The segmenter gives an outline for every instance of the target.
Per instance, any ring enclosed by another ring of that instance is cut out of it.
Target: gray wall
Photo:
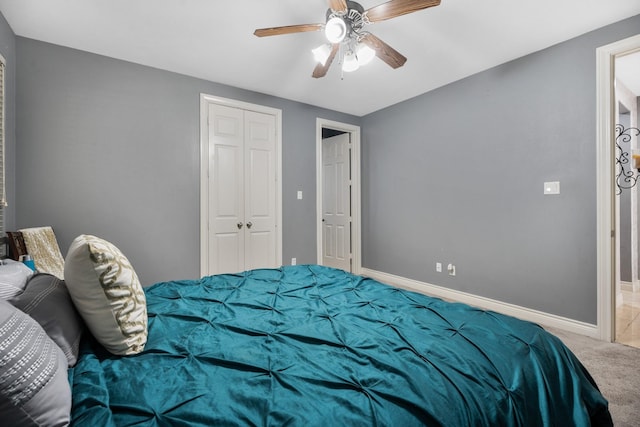
[[[289,101],[18,37],[16,41],[17,75],[16,228],[50,223],[56,229],[63,252],[78,233],[94,233],[115,242],[130,257],[144,283],[198,276],[199,190],[198,95],[202,92],[283,109],[284,236],[283,261],[295,256],[299,262],[315,262],[315,154],[315,122],[316,116],[363,126],[363,266],[591,323],[596,322],[595,48],[638,33],[640,17],[633,18],[503,65],[362,118],[353,117]],[[558,196],[542,196],[543,181],[560,180],[562,193]],[[457,264],[456,277],[434,272],[436,261]],[[294,191],[305,190],[305,199],[297,202]]]
[[[363,263],[365,267],[591,323],[596,323],[596,48],[639,33],[640,15],[478,74],[426,94],[363,117]],[[458,274],[453,277],[435,271],[436,261],[456,264]],[[543,196],[544,181],[561,181],[561,195]]]
[[[15,226],[15,182],[16,144],[15,117],[16,93],[16,40],[15,35],[2,14],[0,12],[0,53],[6,59],[5,78],[5,172],[7,199],[10,206],[5,208],[5,212],[4,220],[5,230],[12,230]]]
[[[205,93],[283,109],[283,263],[295,256],[299,263],[315,263],[315,137],[317,117],[358,125],[359,118],[277,98],[33,40],[17,37],[17,170],[15,182],[17,187],[17,227],[53,225],[64,256],[73,238],[82,233],[95,234],[115,243],[130,258],[144,285],[171,279],[199,277],[199,94]],[[296,190],[304,190],[304,200],[296,200]]]

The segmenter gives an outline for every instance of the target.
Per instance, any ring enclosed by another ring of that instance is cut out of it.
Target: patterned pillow
[[[19,230],[22,235],[28,254],[30,254],[35,263],[36,270],[43,273],[49,273],[63,280],[64,261],[53,229],[49,226],[41,227],[28,228]]]
[[[35,273],[32,270],[21,262],[10,260],[3,260],[0,266],[0,299],[9,300],[23,291],[29,278]]]
[[[78,358],[80,340],[84,329],[84,323],[78,313],[72,301],[64,281],[50,274],[35,274],[27,283],[25,291],[9,301],[16,307],[33,318],[44,328],[48,335],[61,349],[67,358],[69,367],[74,366]]]
[[[128,260],[117,247],[107,241],[91,235],[80,235],[72,242],[65,260],[64,275],[68,290],[75,305],[87,326],[97,340],[111,353],[121,355],[137,354],[143,350],[147,339],[147,315],[145,295],[136,273]]]
[[[36,321],[7,302],[0,299],[0,374],[0,418],[2,425],[19,426],[61,426],[69,424],[72,397],[68,379],[66,358],[58,346],[50,339],[42,328]]]

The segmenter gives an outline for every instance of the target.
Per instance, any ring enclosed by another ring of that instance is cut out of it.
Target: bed
[[[137,354],[117,356],[109,352],[88,333],[84,335],[76,365],[68,371],[73,397],[71,420],[73,426],[541,426],[612,425],[606,401],[581,363],[559,340],[539,326],[507,316],[391,287],[375,280],[316,265],[300,265],[160,283],[144,289],[148,319],[148,333],[145,348]]]
[[[0,262],[0,420],[14,426],[322,426],[611,426],[612,422],[607,403],[588,372],[560,340],[537,325],[500,314],[391,287],[375,280],[316,265],[291,266],[162,283],[143,288],[130,262],[114,244],[89,234],[76,237],[63,260],[50,226],[27,230],[25,248],[36,255],[34,270],[13,259]],[[29,244],[30,233],[38,245]]]

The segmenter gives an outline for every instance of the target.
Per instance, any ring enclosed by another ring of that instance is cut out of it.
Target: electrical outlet
[[[291,258],[291,264],[292,266],[297,264],[297,260],[294,256],[294,258]]]
[[[456,274],[456,269],[455,265],[451,264],[448,264],[448,272],[450,276],[455,276]]]
[[[436,272],[442,272],[442,263],[438,262],[436,264]]]

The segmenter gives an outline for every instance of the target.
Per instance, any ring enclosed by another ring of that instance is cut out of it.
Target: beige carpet
[[[560,338],[580,360],[592,375],[603,395],[607,398],[615,427],[640,427],[640,349],[615,343],[607,343],[583,336],[551,328],[545,328],[550,332]]]

